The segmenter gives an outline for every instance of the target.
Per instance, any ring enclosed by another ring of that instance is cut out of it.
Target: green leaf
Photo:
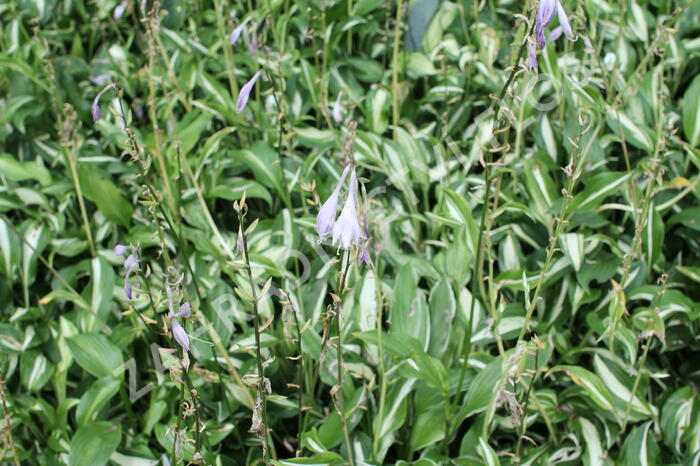
[[[612,416],[616,416],[616,412],[613,403],[611,394],[597,375],[579,366],[563,365],[554,367],[549,372],[565,371],[571,378],[574,383],[582,387],[596,405],[604,410]]]
[[[280,169],[277,155],[272,148],[262,141],[258,141],[251,146],[248,150],[243,150],[234,152],[233,156],[235,160],[239,161],[245,165],[253,172],[255,180],[261,183],[268,188],[274,188],[278,194],[283,195],[280,177]]]
[[[580,211],[592,210],[599,206],[602,201],[607,197],[616,193],[631,176],[633,172],[605,172],[597,175],[587,182],[585,189],[574,197],[570,207],[571,211]]]
[[[696,75],[685,93],[682,102],[682,122],[685,135],[690,145],[696,147],[700,146],[700,75]]]
[[[87,333],[78,335],[65,339],[75,359],[82,368],[94,376],[98,378],[109,376],[118,376],[123,374],[123,358],[120,349],[113,344],[103,334]]]
[[[0,173],[12,180],[17,181],[22,181],[30,179],[36,180],[43,186],[48,185],[52,180],[50,173],[45,167],[37,162],[19,162],[16,158],[9,154],[0,154]]]
[[[313,465],[317,466],[334,465],[341,465],[345,464],[345,460],[339,454],[332,452],[325,452],[312,456],[314,457],[305,457],[289,459],[277,460],[273,461],[272,464],[283,465]]]
[[[76,413],[76,420],[79,427],[89,422],[93,422],[95,416],[102,408],[119,390],[120,381],[112,377],[108,376],[100,379],[93,383],[85,394],[81,398]]]
[[[431,76],[437,74],[437,71],[431,61],[423,54],[419,52],[414,52],[409,54],[407,68],[409,73],[417,77]]]
[[[21,359],[21,377],[23,385],[31,392],[36,392],[42,389],[46,383],[50,380],[55,370],[55,365],[48,361],[45,356],[37,351],[32,350],[22,354]]]
[[[664,224],[660,213],[655,210],[655,203],[651,199],[649,206],[649,213],[647,217],[642,236],[644,249],[646,258],[650,266],[654,265],[662,258],[661,251],[665,232],[664,229]]]
[[[580,271],[584,256],[584,235],[573,233],[566,233],[559,237],[560,244],[564,252],[571,262],[576,272]]]
[[[661,412],[660,425],[665,444],[671,448],[679,455],[681,454],[681,442],[684,434],[691,423],[693,410],[693,402],[694,394],[692,388],[687,386],[676,390],[666,401]]]
[[[442,279],[431,289],[429,301],[431,324],[431,333],[435,335],[450,335],[453,322],[455,317],[457,304],[450,284],[446,279]],[[437,339],[431,338],[429,345],[429,353],[436,357],[441,357],[447,349],[449,342],[449,338],[443,338]]]
[[[639,125],[624,113],[617,110],[612,107],[608,107],[607,125],[622,139],[623,137],[626,142],[640,149],[644,150],[650,154],[654,152],[654,143],[650,131],[647,127]]]
[[[586,449],[583,456],[584,464],[592,466],[604,466],[605,451],[598,431],[594,423],[585,418],[582,417],[577,419],[577,422],[586,445]]]
[[[496,453],[490,445],[485,441],[483,437],[479,437],[479,446],[476,448],[480,456],[485,462],[486,466],[500,466],[500,461]]]
[[[422,350],[413,354],[412,358],[405,361],[400,367],[399,371],[404,377],[411,378],[417,378],[424,381],[428,385],[434,388],[439,389],[442,394],[446,396],[448,389],[448,381],[446,371],[440,360],[426,354]]]
[[[633,429],[628,435],[623,446],[623,450],[625,458],[625,464],[628,466],[653,466],[657,464],[656,461],[659,457],[659,450],[653,435],[649,432],[652,425],[653,421],[647,421],[644,424]]]
[[[115,275],[113,267],[102,257],[96,257],[91,260],[91,280],[89,285],[86,289],[85,296],[86,301],[89,301],[91,309],[99,316],[104,319],[108,313],[111,306],[112,306],[113,290],[115,283]],[[95,321],[95,317],[92,313],[89,318],[90,323],[86,326],[89,330],[93,330]]]
[[[95,168],[85,163],[78,163],[78,169],[79,179],[83,195],[88,199],[96,204],[97,208],[111,221],[120,225],[127,225],[130,223],[134,208],[128,201],[123,198],[120,192],[114,184],[109,180],[101,176]]]
[[[73,437],[70,447],[69,462],[69,466],[100,466],[106,464],[111,456],[115,451],[119,444],[121,439],[121,425],[103,421],[85,425],[79,428]]]
[[[478,373],[472,382],[465,398],[463,409],[465,418],[486,410],[490,403],[493,397],[497,396],[497,389],[499,381],[503,372],[503,362],[501,358],[496,358]]]
[[[673,226],[679,223],[688,228],[698,231],[700,231],[700,207],[689,207],[684,209],[677,214],[673,215],[667,223],[669,229]]]
[[[294,131],[296,138],[304,146],[312,148],[329,148],[335,146],[335,135],[333,131],[327,129],[321,130],[311,127],[305,127],[303,128],[295,128]]]

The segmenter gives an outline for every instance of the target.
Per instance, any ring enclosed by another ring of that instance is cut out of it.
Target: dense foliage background
[[[63,0],[6,0],[0,3],[0,344],[3,462],[20,464],[260,464],[267,458],[280,464],[700,464],[700,283],[698,173],[700,162],[700,2],[661,0],[566,0],[563,4],[578,40],[552,39],[537,55],[540,73],[527,67],[537,1],[220,0]],[[315,218],[348,163],[358,165],[361,222],[368,227],[370,266],[359,264],[357,248],[344,252],[317,238]],[[174,308],[191,302],[191,317],[178,319],[191,338],[189,354],[174,340],[167,289]],[[261,69],[245,109],[236,109],[244,83]],[[230,35],[247,18],[236,42]],[[116,256],[117,244],[134,248]],[[140,262],[124,263],[131,252]]]

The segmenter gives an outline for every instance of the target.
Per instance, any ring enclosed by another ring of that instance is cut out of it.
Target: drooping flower
[[[240,37],[247,23],[250,21],[251,17],[250,16],[247,18],[235,28],[233,30],[229,38],[231,45],[235,45],[238,40]]]
[[[535,33],[537,42],[540,48],[545,48],[544,28],[548,26],[553,19],[557,9],[557,4],[560,0],[540,0],[536,14]]]
[[[170,286],[166,284],[166,293],[169,311],[168,316],[171,322],[171,328],[174,340],[183,348],[185,354],[189,351],[190,342],[189,337],[184,327],[180,324],[178,319],[182,318],[186,319],[190,317],[191,313],[191,305],[187,301],[180,305],[179,311],[177,313],[174,311],[173,292]]]
[[[337,204],[341,189],[350,170],[350,165],[347,165],[344,170],[332,194],[320,208],[316,221],[318,234],[323,241],[333,230],[337,209]]]
[[[248,82],[244,84],[240,91],[237,103],[237,112],[241,113],[245,107],[249,98],[250,93],[258,78],[262,72],[262,70],[258,70]]]
[[[350,180],[350,184],[344,206],[339,217],[333,226],[333,244],[339,243],[342,249],[346,249],[353,245],[359,246],[360,242],[363,237],[357,215],[356,195],[357,193],[357,181],[355,168],[352,169]]]
[[[123,264],[126,272],[124,280],[124,292],[128,299],[132,299],[133,293],[132,285],[129,278],[132,273],[139,268],[140,264],[138,253],[135,247],[119,244],[114,247],[114,254],[120,256],[130,251],[132,252],[128,255]],[[139,287],[138,282],[135,286]]]
[[[188,353],[190,344],[189,337],[186,331],[180,324],[177,318],[172,320],[172,330],[173,336],[176,342],[182,347],[184,352]]]
[[[98,95],[93,101],[91,107],[91,113],[94,121],[95,121],[99,120],[100,116],[100,111],[99,102],[100,94],[98,94]]]
[[[119,244],[115,246],[114,250],[114,254],[117,255],[122,255],[131,249],[131,247],[129,246]]]
[[[568,18],[560,0],[541,0],[536,14],[535,33],[535,38],[540,49],[544,48],[546,44],[544,30],[552,21],[556,13],[559,19],[559,26],[550,33],[549,39],[553,41],[560,36],[562,32],[571,40],[576,40],[571,27]]]
[[[100,111],[99,102],[102,95],[108,90],[112,87],[112,83],[109,83],[100,91],[94,99],[91,105],[91,113],[94,121],[97,121],[100,117],[101,112]]]

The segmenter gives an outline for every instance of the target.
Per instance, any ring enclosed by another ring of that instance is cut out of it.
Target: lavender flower
[[[128,6],[128,0],[126,0],[122,2],[115,8],[114,13],[114,18],[115,20],[119,20],[123,15],[125,11]]]
[[[131,247],[129,246],[119,244],[115,246],[114,250],[114,254],[117,255],[122,255],[131,249]]]
[[[127,270],[127,275],[125,276],[124,283],[124,292],[128,299],[132,299],[132,286],[128,276],[129,276],[130,272],[128,271]]]
[[[98,86],[102,86],[103,85],[107,82],[111,80],[111,75],[108,73],[102,73],[102,74],[89,78],[91,82]]]
[[[350,170],[350,164],[344,170],[332,194],[320,208],[316,221],[318,234],[323,241],[333,230],[337,209],[337,205],[340,191]]]
[[[189,337],[186,331],[180,324],[178,319],[182,318],[186,319],[190,317],[191,313],[191,305],[187,301],[180,305],[179,312],[174,312],[173,295],[172,288],[166,284],[166,293],[168,304],[168,310],[169,308],[168,316],[171,321],[171,327],[173,336],[175,340],[183,349],[186,354],[189,350],[189,346],[190,344]]]
[[[181,317],[185,319],[188,319],[191,315],[191,307],[190,303],[187,301],[180,305],[179,311],[175,314],[174,313],[174,317]]]
[[[102,89],[94,99],[91,106],[91,113],[94,121],[96,121],[100,118],[100,114],[99,101],[101,97],[106,91],[112,87],[112,83],[109,83]]]
[[[254,56],[256,54],[258,45],[257,38],[255,34],[253,33],[250,39],[248,46],[250,55]]]
[[[371,261],[367,247],[367,241],[363,241],[360,246],[358,254],[358,261],[359,263],[363,263],[367,266],[371,266]]]
[[[536,48],[534,44],[530,43],[529,42],[528,47],[529,55],[527,64],[528,68],[529,69],[536,72],[538,69],[538,63],[536,53]]]
[[[237,103],[237,112],[241,113],[245,107],[249,98],[250,93],[253,87],[259,76],[262,72],[262,70],[258,70],[253,76],[241,89],[239,95]]]
[[[139,257],[137,251],[134,247],[119,244],[114,247],[114,255],[122,255],[130,251],[131,252],[124,261],[124,266],[126,273],[124,280],[124,292],[128,299],[132,299],[133,293],[133,289],[129,277],[133,272],[139,268],[140,264]],[[136,287],[140,286],[137,282]]]
[[[545,48],[544,28],[548,26],[554,18],[559,0],[541,0],[539,3],[538,8],[536,13],[535,34],[537,42],[540,48]]]
[[[190,344],[188,335],[184,328],[178,322],[177,318],[172,320],[172,330],[173,336],[176,342],[182,347],[184,352],[187,353],[189,350],[189,346]]]
[[[128,270],[127,271],[135,269],[139,267],[139,260],[138,256],[136,252],[132,252],[126,259],[124,263],[124,267]]]
[[[93,119],[95,122],[99,120],[100,116],[99,97],[100,99],[101,94],[98,94],[93,101],[91,107],[91,112]]]
[[[544,33],[544,29],[553,21],[556,12],[560,25],[551,32],[549,39],[554,41],[560,36],[562,32],[571,40],[576,40],[572,30],[565,11],[562,6],[560,0],[541,0],[536,14],[535,35],[538,46],[542,49],[546,45]]]
[[[349,188],[344,206],[339,217],[333,226],[333,244],[340,243],[341,249],[347,249],[353,244],[359,246],[360,241],[363,237],[357,215],[356,197],[357,189],[357,181],[355,169],[353,169],[351,175]]]
[[[249,17],[246,19],[240,24],[235,28],[233,30],[229,38],[231,45],[235,45],[238,40],[240,37],[247,23],[250,21],[251,17]]]

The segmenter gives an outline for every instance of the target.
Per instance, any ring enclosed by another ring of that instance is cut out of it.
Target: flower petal
[[[237,112],[241,113],[245,107],[249,98],[250,93],[253,87],[259,76],[262,72],[262,70],[258,70],[253,76],[241,89],[239,95],[237,103]]]
[[[124,263],[124,266],[127,271],[128,272],[139,267],[139,260],[138,256],[136,252],[132,252],[126,259]]]
[[[178,313],[176,315],[185,319],[188,319],[191,315],[191,305],[189,301],[185,301],[182,305],[181,303]]]
[[[190,342],[189,337],[185,330],[179,323],[177,319],[173,319],[172,324],[172,330],[173,336],[175,340],[183,349],[185,353],[189,351]]]
[[[115,8],[113,16],[115,20],[119,20],[123,15],[125,11],[128,6],[128,0],[126,0],[122,2]]]
[[[542,28],[546,27],[550,24],[554,17],[557,10],[557,6],[559,5],[559,0],[542,0],[539,2],[538,9],[536,15],[536,24],[542,25]]]
[[[100,117],[100,113],[99,100],[101,94],[97,94],[99,95],[93,100],[91,107],[91,113],[94,121],[98,121]]]
[[[127,252],[130,248],[129,246],[119,244],[115,246],[114,250],[114,254],[117,255],[122,255]]]
[[[132,290],[133,292],[132,286],[129,280],[127,275],[124,280],[124,292],[128,299],[132,299]]]
[[[560,26],[562,30],[569,40],[575,40],[575,36],[573,32],[566,13],[562,6],[560,2],[557,2],[557,12],[559,20]]]
[[[325,239],[332,231],[334,226],[337,209],[337,205],[340,191],[350,169],[350,164],[344,170],[332,194],[320,208],[316,221],[317,227],[317,231],[321,240]]]
[[[562,26],[560,25],[559,25],[552,30],[549,35],[549,40],[551,41],[555,41],[560,37],[563,32]]]
[[[350,185],[345,203],[340,215],[335,223],[333,227],[333,244],[340,243],[340,247],[344,249],[349,248],[352,244],[359,245],[362,235],[357,213],[356,199],[357,185],[356,173],[354,169],[351,174]]]
[[[243,31],[247,23],[250,21],[251,17],[250,16],[247,18],[233,30],[229,38],[230,40],[231,45],[235,45]]]

